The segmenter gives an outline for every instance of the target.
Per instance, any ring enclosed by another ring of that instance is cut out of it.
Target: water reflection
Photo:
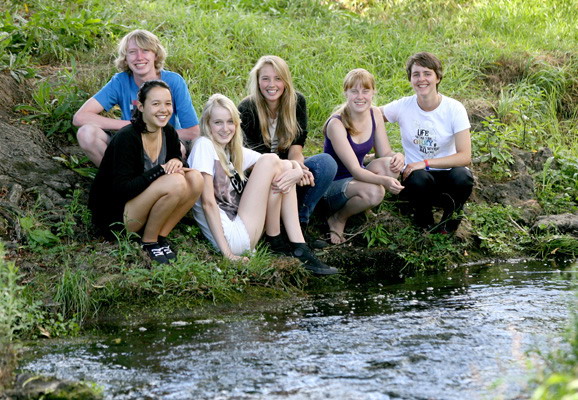
[[[36,348],[24,365],[27,370],[69,378],[93,380],[105,386],[108,398],[118,399],[464,399],[514,398],[526,392],[528,348],[549,348],[560,336],[567,320],[567,306],[572,297],[570,272],[562,272],[549,265],[536,262],[499,265],[459,274],[415,278],[403,285],[372,284],[332,293],[320,293],[292,301],[270,304],[266,311],[236,311],[195,321],[177,321],[141,326],[122,326],[112,328],[106,337],[85,338],[79,342],[51,343]]]

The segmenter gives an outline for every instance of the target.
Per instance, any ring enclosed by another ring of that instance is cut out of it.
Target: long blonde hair
[[[248,84],[249,98],[255,103],[259,120],[259,127],[264,141],[268,146],[272,145],[268,127],[268,118],[270,114],[266,101],[259,88],[259,77],[261,69],[266,65],[271,65],[284,83],[284,91],[279,100],[278,117],[276,132],[279,143],[279,149],[284,150],[289,148],[297,136],[301,133],[301,129],[297,121],[297,95],[292,82],[292,78],[287,64],[282,58],[272,55],[266,55],[261,57],[251,71]]]
[[[230,156],[230,160],[241,179],[245,180],[245,175],[243,169],[243,136],[240,124],[241,121],[239,112],[232,100],[221,94],[217,93],[212,95],[204,106],[200,121],[200,127],[201,135],[210,139],[213,144],[219,158],[221,165],[228,176],[234,175],[230,170],[227,152]],[[212,111],[215,106],[219,106],[225,108],[230,112],[235,128],[235,132],[232,139],[224,148],[216,142],[211,132],[210,122]]]
[[[344,93],[348,90],[359,84],[364,88],[367,89],[375,90],[375,80],[372,74],[363,68],[358,68],[350,71],[344,79],[343,88]],[[347,102],[339,106],[334,110],[333,114],[341,114],[341,121],[352,137],[360,133],[353,124]]]
[[[130,72],[126,59],[129,40],[134,40],[138,47],[144,50],[149,50],[155,53],[156,57],[155,62],[155,68],[158,73],[164,66],[164,63],[167,56],[167,52],[156,35],[146,30],[136,29],[125,35],[121,40],[118,46],[118,53],[114,63],[117,68],[121,71]]]

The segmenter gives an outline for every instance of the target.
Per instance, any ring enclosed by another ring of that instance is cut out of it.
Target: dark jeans
[[[461,220],[460,212],[472,192],[474,181],[471,171],[465,167],[456,167],[449,170],[437,170],[431,171],[417,170],[401,183],[405,187],[400,194],[400,198],[409,202],[414,212],[415,223],[420,227],[428,230],[434,228],[433,207],[438,206],[443,208],[443,215],[437,229],[452,232],[456,230]]]
[[[315,182],[315,186],[297,186],[297,190],[299,209],[299,219],[301,223],[307,224],[312,213],[319,201],[333,181],[337,170],[337,165],[333,157],[325,153],[321,153],[316,155],[306,158],[305,165],[312,172]]]

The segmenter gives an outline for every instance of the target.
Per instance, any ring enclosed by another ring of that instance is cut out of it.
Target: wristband
[[[425,166],[425,170],[427,171],[431,170],[430,169],[429,161],[426,159],[425,161],[424,159]]]

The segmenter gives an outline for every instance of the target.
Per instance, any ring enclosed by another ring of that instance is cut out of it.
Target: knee
[[[383,186],[374,184],[368,184],[360,194],[360,195],[365,201],[369,207],[373,207],[381,203],[384,197],[385,193],[385,189]]]
[[[257,162],[256,167],[263,168],[274,171],[278,172],[287,167],[282,161],[276,154],[272,153],[265,153],[267,154],[262,154]]]
[[[337,170],[337,164],[334,158],[330,155],[326,153],[322,153],[311,157],[306,160],[305,164],[311,171],[317,180],[327,179],[331,182],[334,178],[336,174]]]
[[[474,183],[474,179],[472,174],[470,170],[466,168],[453,168],[451,172],[451,176],[453,184],[461,188],[467,189],[473,187]]]
[[[369,197],[368,198],[370,203],[372,207],[378,205],[382,202],[385,195],[385,189],[383,186],[379,185],[373,185],[369,193]]]
[[[189,194],[189,186],[187,178],[183,175],[178,173],[173,173],[175,174],[164,175],[165,179],[163,179],[163,190],[164,194],[173,197],[177,197],[181,198]]]
[[[106,133],[101,129],[93,125],[83,125],[78,129],[77,134],[77,139],[81,148],[85,148],[90,147],[98,140],[99,136],[106,135]]]
[[[411,191],[423,191],[429,189],[435,185],[435,181],[431,174],[424,170],[415,170],[409,177],[405,179],[402,183],[405,187]]]
[[[187,182],[191,192],[195,193],[199,193],[201,192],[203,188],[204,182],[202,175],[199,171],[195,170],[191,170],[186,173],[185,176]]]

